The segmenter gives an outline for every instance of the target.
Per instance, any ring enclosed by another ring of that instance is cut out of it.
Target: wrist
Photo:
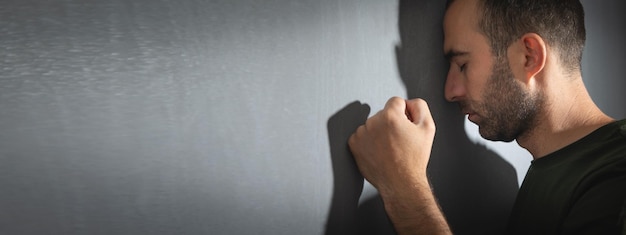
[[[412,174],[404,174],[403,180],[388,180],[389,184],[378,185],[377,189],[383,199],[388,198],[389,201],[402,201],[407,200],[411,198],[420,197],[421,194],[432,195],[432,191],[428,180],[426,174],[418,174],[412,171]]]
[[[380,191],[381,196],[383,200],[385,209],[398,234],[451,234],[450,229],[431,190],[430,185],[427,180],[423,181],[416,181],[411,184],[401,188],[387,189]]]
[[[408,209],[411,207],[418,207],[423,204],[430,204],[430,201],[434,200],[434,196],[429,183],[427,180],[421,181],[422,180],[417,180],[408,184],[389,187],[383,188],[382,186],[379,192],[385,204],[386,209],[395,211],[396,210]]]

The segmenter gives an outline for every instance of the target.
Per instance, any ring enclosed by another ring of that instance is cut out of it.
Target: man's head
[[[483,34],[487,37],[496,56],[504,56],[509,45],[526,33],[535,33],[541,36],[548,46],[558,54],[562,66],[570,73],[580,69],[584,44],[586,39],[586,32],[584,22],[584,12],[583,7],[579,0],[479,0],[479,7],[482,11],[479,27]]]
[[[481,134],[485,139],[511,141],[528,132],[538,121],[538,117],[545,105],[544,98],[538,87],[536,78],[543,76],[547,61],[556,66],[565,74],[579,74],[583,47],[585,39],[584,14],[580,2],[568,0],[456,0],[447,2],[444,30],[445,35],[444,50],[450,62],[450,69],[446,83],[446,97],[449,101],[458,102],[463,112],[469,115],[469,119],[478,125]]]

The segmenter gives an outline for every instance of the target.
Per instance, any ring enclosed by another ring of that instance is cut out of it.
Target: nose
[[[465,92],[464,83],[460,73],[456,72],[450,70],[447,75],[445,85],[445,92],[444,90],[446,100],[450,102],[456,102],[460,100],[465,96]]]

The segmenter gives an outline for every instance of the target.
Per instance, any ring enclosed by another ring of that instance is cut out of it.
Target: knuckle
[[[350,136],[348,140],[348,144],[350,148],[354,147],[356,143],[356,139],[355,134],[354,134]]]
[[[427,102],[423,99],[419,98],[417,98],[414,100],[417,106],[421,109],[427,107],[428,107],[428,106]]]
[[[393,113],[391,110],[387,109],[383,110],[382,110],[380,114],[380,118],[385,122],[390,121],[388,120],[392,119]]]
[[[395,96],[393,97],[391,97],[387,102],[385,109],[394,109],[400,107],[402,107],[404,104],[405,100],[399,97]]]
[[[430,122],[425,125],[425,126],[427,130],[431,133],[435,133],[436,131],[436,124],[435,126],[434,122]]]
[[[357,145],[358,143],[358,139],[360,134],[363,130],[363,126],[359,126],[356,131],[348,138],[348,145],[351,147],[353,147]]]
[[[397,96],[395,96],[391,97],[388,101],[389,102],[395,103],[403,101],[404,99],[401,98]]]

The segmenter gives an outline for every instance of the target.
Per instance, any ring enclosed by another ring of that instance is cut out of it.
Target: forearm
[[[394,97],[387,102],[384,109],[366,121],[365,125],[360,126],[349,140],[349,145],[360,172],[379,191],[384,202],[386,211],[399,234],[452,234],[430,188],[426,175],[426,171],[435,133],[435,125],[426,102],[420,99],[406,100]]]
[[[385,205],[385,209],[395,228],[397,233],[401,235],[412,234],[452,234],[444,216],[439,207],[430,187],[426,182],[419,184],[415,184],[411,187],[406,187],[400,192],[389,192],[381,193]]]

